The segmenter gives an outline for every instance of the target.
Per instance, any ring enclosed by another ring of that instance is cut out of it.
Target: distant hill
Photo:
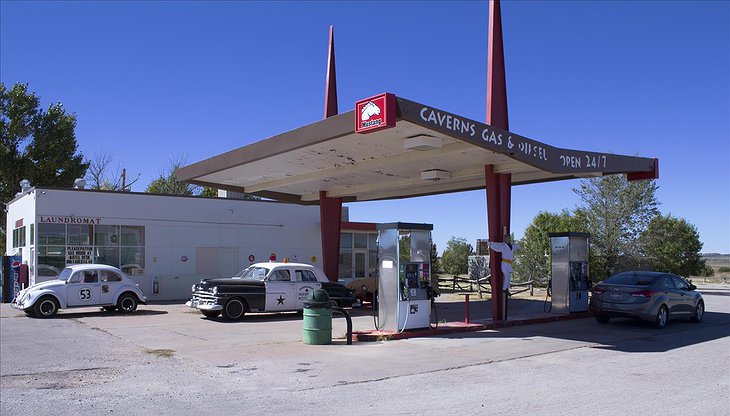
[[[730,254],[710,253],[704,253],[706,254],[702,254],[702,258],[708,263],[726,263],[730,262]]]

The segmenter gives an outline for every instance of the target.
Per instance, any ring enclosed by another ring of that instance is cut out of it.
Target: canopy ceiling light
[[[428,150],[437,149],[442,147],[442,139],[440,138],[427,135],[419,135],[404,139],[404,150],[416,150],[423,151]]]
[[[438,181],[451,178],[451,172],[443,170],[437,169],[427,170],[421,172],[421,179],[429,181]]]

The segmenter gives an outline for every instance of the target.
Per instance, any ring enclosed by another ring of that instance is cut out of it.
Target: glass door
[[[367,265],[367,249],[355,249],[354,253],[354,278],[363,278],[368,276],[367,271],[368,270]]]

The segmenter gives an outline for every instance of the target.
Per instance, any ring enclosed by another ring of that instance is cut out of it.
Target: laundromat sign
[[[69,224],[80,224],[97,225],[101,223],[101,219],[99,218],[84,217],[66,216],[40,216],[40,223],[46,223]]]

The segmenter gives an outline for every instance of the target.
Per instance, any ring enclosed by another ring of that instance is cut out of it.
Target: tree
[[[434,275],[440,273],[440,266],[439,259],[437,251],[437,247],[435,243],[432,243],[431,250],[430,258],[431,260],[431,274]]]
[[[514,275],[514,281],[527,281],[531,280],[537,284],[546,285],[550,276],[550,243],[548,234],[556,232],[586,232],[586,225],[582,217],[571,215],[569,211],[565,210],[559,214],[540,212],[526,229],[524,236],[519,242],[521,249],[515,252]]]
[[[200,196],[207,197],[217,197],[218,193],[217,189],[210,187],[204,187],[200,193]]]
[[[468,256],[474,254],[473,247],[463,238],[459,238],[452,236],[448,242],[440,260],[442,269],[447,273],[454,274],[465,274],[468,270]]]
[[[579,188],[574,190],[581,198],[584,205],[573,212],[584,221],[587,229],[591,234],[591,276],[594,281],[601,280],[617,270],[636,267],[640,262],[639,237],[648,228],[649,221],[658,214],[658,202],[654,194],[658,188],[654,180],[629,182],[624,175],[611,175],[602,177],[582,180]]]
[[[152,181],[144,191],[148,193],[165,194],[176,195],[191,196],[199,192],[198,187],[194,185],[188,184],[178,180],[173,172],[183,166],[186,162],[186,158],[170,159],[170,168],[161,171],[160,176]]]
[[[655,270],[665,272],[669,272],[687,277],[693,275],[702,275],[705,271],[705,262],[702,258],[700,252],[703,246],[696,228],[685,220],[670,216],[658,215],[650,221],[647,229],[642,236],[642,248]]]
[[[94,155],[92,159],[87,161],[89,165],[86,176],[87,186],[91,189],[97,190],[124,191],[132,188],[130,187],[140,179],[139,172],[134,180],[128,181],[126,177],[126,169],[120,169],[119,165],[112,171],[112,155],[106,151],[103,151]]]
[[[89,164],[83,162],[83,155],[77,152],[78,146],[75,135],[76,118],[75,114],[67,114],[61,103],[50,104],[47,110],[40,108],[40,99],[36,94],[28,91],[28,84],[15,83],[9,90],[0,82],[0,199],[2,204],[8,203],[20,189],[19,182],[23,179],[29,179],[32,185],[52,187],[71,187],[76,179],[84,176]],[[3,211],[0,229],[0,247],[4,253],[6,215]]]

